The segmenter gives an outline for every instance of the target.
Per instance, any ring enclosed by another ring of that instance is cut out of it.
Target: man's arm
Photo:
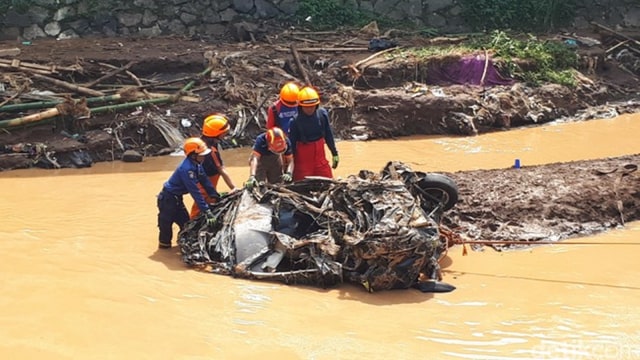
[[[272,105],[268,107],[267,111],[267,115],[266,128],[269,129],[273,128],[277,126],[275,110],[275,106]]]

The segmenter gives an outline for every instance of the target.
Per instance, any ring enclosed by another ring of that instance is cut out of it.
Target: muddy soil
[[[619,67],[614,59],[605,59],[605,49],[615,42],[604,34],[585,34],[602,39],[602,45],[580,51],[584,72],[576,89],[553,85],[530,87],[518,82],[490,87],[454,84],[429,84],[422,70],[453,59],[440,59],[436,62],[402,57],[374,56],[368,49],[370,33],[298,33],[293,30],[261,34],[257,40],[240,42],[227,37],[216,39],[159,38],[149,39],[93,38],[64,40],[36,40],[32,44],[0,43],[0,48],[20,48],[21,53],[13,58],[25,63],[79,68],[71,73],[56,71],[50,75],[72,84],[87,85],[107,96],[132,96],[130,102],[170,96],[169,100],[111,111],[93,112],[98,105],[84,104],[58,116],[19,127],[5,127],[0,136],[0,170],[34,167],[89,167],[93,162],[119,160],[125,152],[149,156],[164,155],[173,150],[182,136],[199,135],[201,122],[205,115],[214,112],[225,112],[233,123],[235,141],[224,146],[249,146],[264,124],[266,107],[275,99],[280,85],[286,81],[310,82],[321,92],[323,104],[332,111],[332,123],[340,139],[370,139],[419,134],[474,134],[545,123],[561,117],[586,119],[640,111],[640,103],[634,100],[639,79]],[[640,195],[637,175],[631,172],[639,156],[517,169],[450,173],[460,188],[460,201],[445,220],[445,225],[471,240],[525,240],[558,239],[601,231],[640,218]],[[0,104],[20,89],[23,102],[91,98],[14,69],[4,67],[0,70],[1,82],[10,84]],[[461,40],[457,38],[430,38],[409,35],[395,38],[400,46],[444,46]],[[34,113],[30,111],[0,113],[0,122]],[[107,73],[124,66],[128,69],[98,83],[94,83]]]
[[[624,226],[625,222],[640,219],[640,175],[636,172],[640,159],[640,154],[589,161],[580,161],[519,168],[469,171],[446,174],[455,180],[459,188],[460,201],[445,215],[444,224],[468,240],[485,241],[554,241],[577,236],[584,236]],[[513,245],[501,245],[496,248],[511,247]]]

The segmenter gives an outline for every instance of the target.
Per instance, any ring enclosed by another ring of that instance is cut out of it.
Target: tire
[[[458,202],[458,190],[457,186],[453,180],[447,176],[441,174],[429,173],[431,174],[426,174],[415,184],[420,190],[418,191],[425,202],[438,203],[443,204],[443,210],[446,211],[452,208]]]

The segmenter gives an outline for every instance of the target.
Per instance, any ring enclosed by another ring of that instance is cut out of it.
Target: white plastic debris
[[[181,123],[182,127],[187,128],[191,127],[192,126],[192,122],[188,119],[187,118],[183,118],[182,120],[181,118]]]

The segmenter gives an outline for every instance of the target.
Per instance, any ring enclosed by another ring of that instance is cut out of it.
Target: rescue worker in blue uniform
[[[203,122],[202,133],[201,138],[210,149],[211,153],[202,160],[202,166],[206,174],[209,178],[213,186],[217,191],[219,179],[222,178],[228,187],[231,194],[238,190],[232,180],[224,165],[221,154],[221,149],[219,145],[220,141],[227,135],[230,129],[230,125],[226,116],[220,113],[215,113],[206,117]],[[190,212],[190,218],[193,219],[200,214],[200,208],[194,203]],[[199,185],[199,187],[207,203],[214,203],[218,200],[208,198],[205,189]]]
[[[173,223],[177,224],[181,230],[189,219],[189,215],[183,200],[183,195],[189,193],[199,208],[205,215],[209,226],[215,225],[216,218],[197,185],[201,184],[211,198],[219,200],[220,196],[205,173],[201,165],[203,160],[211,151],[201,138],[187,138],[183,147],[186,158],[180,164],[168,180],[164,183],[163,188],[157,197],[159,238],[159,248],[164,249],[171,248],[173,233]]]
[[[265,181],[273,184],[282,182],[286,183],[292,181],[293,167],[293,154],[290,142],[282,129],[275,127],[257,136],[252,151],[249,164],[250,166],[250,176],[245,185],[249,189],[253,188],[258,181]]]
[[[297,117],[292,121],[289,135],[292,147],[294,159],[293,181],[299,181],[308,176],[320,176],[329,178],[333,177],[332,169],[336,169],[339,163],[339,157],[332,129],[330,125],[328,110],[320,106],[320,99],[316,90],[310,87],[303,87],[298,93],[298,99],[299,111]],[[332,163],[330,167],[326,157],[325,144],[329,149],[332,155]]]
[[[271,129],[277,127],[283,130],[286,135],[289,136],[291,121],[298,115],[298,103],[297,99],[299,88],[294,82],[289,82],[284,84],[280,91],[278,100],[273,103],[267,110],[267,115],[266,128]]]

